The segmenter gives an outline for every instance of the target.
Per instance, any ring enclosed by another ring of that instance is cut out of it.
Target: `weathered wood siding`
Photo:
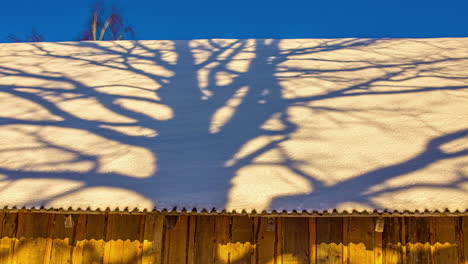
[[[296,217],[276,218],[236,216],[189,216],[169,217],[161,215],[73,214],[70,219],[68,215],[24,212],[17,213],[5,212],[0,214],[0,263],[131,263],[220,264],[224,263],[239,264],[354,263],[358,264],[407,263],[438,263],[451,264],[468,263],[468,217],[385,217],[384,233],[375,232],[376,217],[332,217],[328,218]]]

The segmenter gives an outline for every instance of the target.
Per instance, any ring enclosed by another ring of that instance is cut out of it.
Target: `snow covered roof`
[[[285,39],[86,42],[0,44],[0,208],[35,208],[77,210],[113,210],[150,211],[155,210],[237,212],[359,212],[468,212],[468,38],[446,38],[442,39]]]

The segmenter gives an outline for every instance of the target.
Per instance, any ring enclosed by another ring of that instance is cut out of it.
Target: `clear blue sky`
[[[468,0],[429,0],[425,1],[413,0],[362,0],[358,1],[350,0],[294,1],[290,0],[276,1],[237,0],[231,1],[222,0],[212,1],[193,0],[188,1],[167,0],[163,1],[151,0],[108,0],[103,2],[108,7],[114,3],[121,9],[128,23],[132,25],[136,32],[136,39],[183,39],[206,38],[270,38],[377,37],[459,37],[468,36]],[[84,29],[85,22],[89,17],[90,0],[1,0],[2,6],[0,10],[0,42],[7,41],[6,36],[11,33],[23,38],[34,28],[45,36],[47,41],[64,41],[75,40],[80,32]]]

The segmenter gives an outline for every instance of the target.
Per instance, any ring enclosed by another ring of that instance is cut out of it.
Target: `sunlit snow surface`
[[[144,41],[41,43],[0,44],[0,207],[37,207],[72,209],[186,210],[247,211],[310,211],[435,210],[466,211],[468,206],[468,38],[441,39],[336,39]]]

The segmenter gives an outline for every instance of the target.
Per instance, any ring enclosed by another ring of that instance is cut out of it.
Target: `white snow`
[[[242,212],[303,211],[311,212],[352,211],[467,212],[468,205],[468,38],[445,38],[441,39],[327,39],[143,41],[40,43],[0,44],[0,208],[35,208],[109,210],[182,210]]]

